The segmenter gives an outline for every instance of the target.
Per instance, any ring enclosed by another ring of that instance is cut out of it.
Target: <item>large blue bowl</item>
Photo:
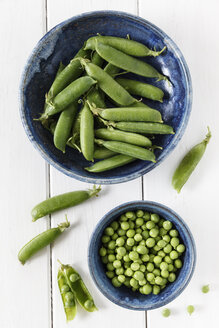
[[[191,110],[192,94],[191,80],[188,68],[180,50],[168,36],[158,28],[144,19],[126,13],[113,11],[100,11],[79,15],[61,23],[48,32],[38,43],[34,49],[25,67],[20,88],[21,102],[20,112],[24,128],[30,140],[46,161],[65,174],[85,182],[107,184],[124,182],[138,177],[148,172],[160,164],[175,147],[181,138],[185,130]],[[144,44],[151,48],[162,49],[166,44],[167,50],[160,57],[144,59],[170,78],[172,86],[163,81],[158,82],[150,78],[150,82],[162,88],[166,94],[163,104],[150,101],[146,101],[149,105],[160,110],[165,122],[173,127],[176,134],[157,137],[153,142],[164,148],[156,151],[157,163],[139,160],[122,167],[106,172],[96,174],[87,172],[83,168],[89,165],[83,156],[73,149],[68,148],[65,154],[55,148],[53,143],[53,139],[49,132],[43,128],[40,123],[32,118],[38,118],[43,111],[45,95],[51,85],[60,62],[67,64],[74,55],[82,46],[85,40],[97,34],[125,37],[129,34],[131,38]]]
[[[161,204],[149,201],[134,201],[125,203],[113,209],[102,218],[95,228],[90,240],[88,252],[88,262],[91,275],[96,285],[103,295],[116,304],[125,308],[135,310],[151,310],[165,305],[175,299],[186,287],[190,281],[194,271],[196,262],[196,250],[194,240],[190,231],[185,222],[181,219],[179,215],[169,208]],[[183,265],[179,272],[176,280],[170,284],[157,295],[150,294],[146,296],[138,292],[134,292],[130,289],[124,286],[119,288],[115,288],[107,277],[105,273],[106,270],[103,265],[99,254],[99,250],[101,246],[101,238],[105,229],[110,223],[118,218],[122,214],[127,211],[135,211],[139,209],[157,214],[166,219],[171,221],[179,232],[179,234],[186,248],[183,259]]]

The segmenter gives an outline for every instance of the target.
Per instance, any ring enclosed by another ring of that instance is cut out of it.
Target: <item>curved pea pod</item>
[[[148,147],[152,146],[152,144],[151,140],[144,136],[139,134],[128,132],[117,130],[111,127],[107,128],[109,129],[99,129],[95,130],[95,136],[98,138],[109,140],[118,141],[124,142],[144,147]]]
[[[114,155],[118,154],[104,147],[100,147],[96,146],[94,152],[94,159],[105,159],[113,156]]]
[[[68,322],[74,319],[76,315],[77,311],[77,307],[74,294],[72,293],[68,284],[68,282],[62,270],[60,270],[59,269],[57,278],[58,282],[59,290],[61,295],[67,322]]]
[[[92,63],[100,67],[102,66],[104,61],[102,57],[101,58],[97,52],[94,52],[91,59]]]
[[[136,159],[130,156],[124,155],[119,154],[109,158],[103,160],[96,163],[91,166],[85,168],[85,170],[89,171],[90,172],[97,173],[106,171],[119,167],[123,166],[136,160]]]
[[[95,46],[97,42],[100,42],[115,48],[129,55],[142,57],[145,56],[151,56],[155,57],[160,55],[166,48],[166,45],[162,50],[158,51],[154,51],[150,49],[146,46],[141,43],[138,42],[133,40],[116,37],[108,36],[96,36],[88,39],[85,44],[85,48],[83,49],[90,49],[95,50]]]
[[[95,80],[88,76],[83,76],[74,81],[70,84],[63,90],[53,99],[49,101],[47,101],[48,106],[46,108],[46,112],[41,115],[40,120],[47,118],[52,115],[54,115],[64,110],[68,106],[72,103],[77,100],[86,92],[91,88],[91,86],[95,84],[96,82]]]
[[[88,52],[82,48],[78,52],[75,56],[70,62],[56,77],[47,95],[47,99],[49,100],[56,96],[59,93],[69,84],[75,80],[83,73],[83,69],[79,60],[74,60],[77,58],[85,57],[89,57],[89,52]]]
[[[109,63],[105,66],[104,71],[111,76],[113,76],[119,73],[120,69],[120,68],[115,66],[110,63]]]
[[[59,236],[66,230],[64,229],[69,228],[70,224],[66,217],[66,222],[60,224],[55,228],[49,229],[38,235],[31,240],[19,251],[18,258],[23,265],[24,263],[36,253],[43,248],[47,246],[51,243]]]
[[[92,112],[91,112],[87,103],[84,104],[81,114],[80,127],[80,144],[82,153],[85,158],[89,161],[93,161],[94,145],[94,120]]]
[[[102,117],[103,119],[111,121],[119,122],[123,121],[123,122],[127,121],[128,122],[157,122],[162,123],[162,117],[159,111],[155,109],[153,109],[145,105],[146,106],[140,107],[126,107],[118,108],[96,109],[92,109],[93,113]]]
[[[42,217],[62,209],[75,206],[83,202],[92,197],[97,196],[101,189],[100,185],[98,188],[94,185],[92,189],[77,191],[70,192],[58,195],[50,198],[38,204],[32,209],[31,214],[34,222],[35,221]]]
[[[61,113],[55,128],[54,135],[54,143],[55,147],[65,153],[65,148],[70,135],[73,123],[78,107],[78,106],[77,102],[75,102],[71,104]]]
[[[141,133],[150,134],[175,134],[172,127],[168,125],[159,123],[138,122],[111,122],[107,123],[105,122],[106,125],[110,125],[120,130],[131,132]]]
[[[143,160],[152,161],[152,162],[156,162],[154,153],[151,151],[147,149],[134,145],[118,141],[106,141],[98,139],[95,139],[95,141],[98,145],[102,146],[101,145],[115,152],[126,155]]]
[[[165,80],[169,81],[167,77],[161,74],[152,66],[145,62],[130,56],[110,46],[97,42],[95,48],[99,55],[104,59],[115,66],[120,68],[128,72],[131,72],[138,75],[150,78],[157,78],[157,80]]]
[[[194,146],[184,157],[177,168],[176,169],[172,178],[172,184],[175,190],[179,193],[186,182],[198,164],[205,152],[207,145],[209,142],[211,137],[211,133],[209,128],[208,127],[208,132],[205,139],[200,143]]]
[[[85,310],[89,312],[93,312],[97,310],[97,308],[94,303],[93,299],[86,286],[78,272],[73,268],[69,265],[63,265],[62,264],[61,269],[65,276],[68,282],[68,284],[75,297],[78,302]]]
[[[124,88],[120,85],[108,74],[102,69],[96,65],[92,63],[86,62],[86,61],[82,59],[81,62],[85,67],[85,69],[87,73],[91,78],[95,79],[98,83],[99,88],[105,93],[114,101],[119,104],[123,106],[126,106],[131,104],[136,101]]]
[[[105,108],[105,105],[104,96],[103,92],[95,87],[91,89],[87,95],[86,98],[89,102],[93,106],[101,108]]]
[[[131,94],[136,95],[147,98],[153,100],[161,102],[163,102],[163,100],[164,92],[159,88],[150,84],[144,83],[139,81],[131,80],[132,79],[117,78],[116,81],[121,85]]]

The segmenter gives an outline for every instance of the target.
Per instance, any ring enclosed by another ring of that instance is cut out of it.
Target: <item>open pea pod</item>
[[[77,271],[69,265],[64,265],[62,264],[60,269],[63,273],[66,279],[71,290],[79,304],[87,311],[90,312],[97,310],[97,308],[94,303],[94,301],[92,297],[84,283],[81,277]]]

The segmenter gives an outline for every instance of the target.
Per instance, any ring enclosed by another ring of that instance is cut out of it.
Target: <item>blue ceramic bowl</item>
[[[175,147],[183,135],[190,115],[192,96],[191,80],[188,68],[180,50],[176,45],[165,33],[155,26],[142,18],[121,12],[111,11],[101,11],[82,14],[61,23],[48,32],[38,43],[34,49],[25,67],[20,88],[21,102],[21,117],[26,132],[30,140],[46,161],[65,174],[85,182],[105,184],[118,183],[134,179],[148,172],[160,164]],[[122,167],[98,174],[86,172],[83,168],[89,165],[80,153],[68,147],[65,154],[55,148],[51,134],[43,128],[40,122],[32,120],[38,118],[43,111],[45,95],[53,82],[60,60],[66,65],[74,55],[82,46],[85,40],[97,34],[125,37],[129,34],[131,38],[144,44],[151,48],[161,49],[166,45],[168,50],[159,57],[145,59],[161,72],[170,78],[173,88],[166,82],[150,79],[150,83],[154,84],[162,88],[166,94],[163,104],[147,100],[147,104],[161,111],[165,123],[169,124],[175,129],[175,135],[158,136],[153,142],[163,147],[162,151],[156,149],[155,153],[157,158],[157,163],[139,160]]]
[[[175,299],[186,287],[191,279],[195,268],[196,258],[196,250],[194,241],[191,233],[188,227],[178,214],[169,208],[161,204],[149,201],[133,201],[121,205],[113,209],[104,216],[97,225],[91,237],[88,252],[88,262],[91,275],[98,289],[111,301],[118,305],[128,309],[137,310],[151,310],[165,305]],[[161,291],[160,295],[155,295],[151,294],[146,296],[138,292],[134,292],[130,289],[124,286],[119,288],[115,288],[105,274],[105,269],[100,257],[99,252],[101,245],[101,239],[104,230],[110,223],[118,218],[122,214],[127,211],[134,211],[140,209],[154,213],[156,213],[162,217],[171,221],[179,232],[181,238],[186,248],[183,258],[183,265],[179,272],[176,280]]]

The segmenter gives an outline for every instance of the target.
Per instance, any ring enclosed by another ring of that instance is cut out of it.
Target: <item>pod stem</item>
[[[94,115],[99,116],[101,111],[103,110],[101,108],[97,108],[95,105],[95,104],[92,103],[92,105],[87,99],[86,102],[88,104],[89,108]]]
[[[203,141],[205,144],[206,142],[206,146],[208,144],[210,140],[212,135],[211,136],[211,132],[209,126],[207,127],[208,131],[208,132],[204,140]]]
[[[95,184],[93,187],[93,189],[88,189],[89,196],[91,197],[95,196],[98,197],[98,195],[101,190],[101,186],[99,184],[99,188],[98,186],[97,188]]]
[[[60,230],[62,232],[71,225],[70,224],[70,223],[67,218],[67,215],[65,215],[66,222],[64,222],[59,224],[58,227]]]
[[[164,45],[163,49],[159,50],[161,51],[156,51],[155,47],[153,52],[153,50],[150,50],[148,55],[150,56],[157,57],[158,56],[165,51],[167,47],[165,46]]]

